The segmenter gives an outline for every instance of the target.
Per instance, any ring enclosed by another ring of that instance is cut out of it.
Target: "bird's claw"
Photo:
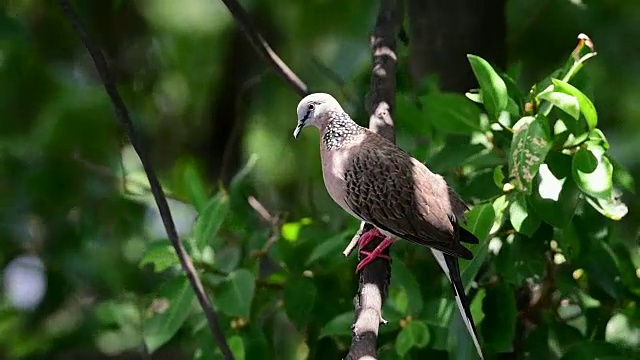
[[[394,239],[386,237],[372,252],[361,250],[360,253],[367,256],[358,264],[356,269],[356,273],[358,273],[374,260],[379,257],[390,261],[390,257],[387,255],[381,253],[392,244],[393,240]],[[381,235],[379,231],[375,228],[364,234],[361,238],[360,249],[361,249],[372,241],[376,237]]]

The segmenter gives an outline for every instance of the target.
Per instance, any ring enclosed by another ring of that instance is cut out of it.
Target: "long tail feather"
[[[473,341],[480,359],[484,359],[483,353],[478,340],[477,332],[471,313],[469,305],[469,301],[465,293],[461,277],[458,260],[456,257],[445,254],[437,250],[431,249],[432,252],[438,263],[449,279],[453,286],[456,302],[463,320]]]

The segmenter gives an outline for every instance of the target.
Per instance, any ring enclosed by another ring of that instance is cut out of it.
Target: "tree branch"
[[[288,67],[272,49],[263,37],[254,27],[251,22],[248,14],[236,0],[221,0],[231,13],[254,48],[271,66],[292,88],[301,98],[309,94],[307,85]]]
[[[395,142],[395,135],[393,118],[395,103],[396,79],[395,80],[397,57],[395,51],[395,38],[401,28],[403,9],[400,2],[396,0],[382,0],[379,13],[371,39],[371,45],[373,57],[373,69],[371,79],[371,91],[368,95],[365,104],[370,117],[370,129]],[[377,258],[361,272],[358,295],[354,299],[356,316],[353,327],[353,340],[347,359],[360,359],[366,356],[373,360],[377,357],[376,344],[383,300],[387,295],[387,290],[390,278],[390,263]],[[308,88],[290,68],[277,56],[259,33],[250,23],[248,15],[236,0],[222,0],[234,17],[253,46],[301,98],[308,95]],[[380,243],[382,239],[375,239],[364,250],[372,250]],[[364,233],[373,227],[369,224],[364,224]],[[388,255],[388,249],[384,252]]]
[[[233,360],[233,355],[227,343],[217,316],[199,278],[190,258],[178,236],[165,195],[131,119],[128,110],[119,93],[102,52],[88,35],[80,19],[68,0],[58,0],[58,4],[82,41],[92,58],[103,85],[113,105],[116,115],[140,159],[147,177],[164,226],[169,239],[176,252],[182,267],[190,283],[207,320],[211,332],[225,359]]]
[[[401,28],[403,12],[402,0],[381,0],[380,8],[371,39],[371,46],[373,58],[373,66],[371,78],[371,90],[367,97],[365,106],[370,117],[369,128],[395,143],[394,119],[396,84],[396,66],[397,62],[396,47],[396,36]],[[376,343],[380,322],[384,321],[382,317],[382,305],[387,296],[391,273],[390,261],[377,258],[360,272],[359,292],[354,299],[355,317],[352,329],[352,342],[346,360],[371,359],[377,359]],[[370,243],[362,250],[371,251],[383,240],[379,238]],[[368,231],[373,227],[369,224],[364,224],[361,233]],[[389,255],[389,247],[384,254]]]

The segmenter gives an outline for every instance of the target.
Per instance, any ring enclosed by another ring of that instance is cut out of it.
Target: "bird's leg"
[[[382,235],[376,227],[373,227],[372,229],[366,232],[360,236],[360,239],[358,244],[360,249],[361,249],[367,245],[374,239],[377,237],[381,237]]]
[[[361,239],[360,246],[361,251],[359,252],[367,256],[357,264],[356,273],[360,272],[362,269],[378,257],[390,260],[389,256],[382,254],[383,251],[390,246],[393,242],[393,238],[387,237],[377,246],[374,250],[370,252],[362,250],[363,247],[369,243],[376,237],[381,236],[380,232],[375,228],[370,231],[364,234]]]

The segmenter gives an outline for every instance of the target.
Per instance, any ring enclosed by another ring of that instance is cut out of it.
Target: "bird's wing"
[[[469,259],[473,258],[471,252],[459,244],[457,219],[464,216],[465,205],[455,196],[455,201],[450,200],[451,191],[441,176],[432,173],[422,164],[389,142],[375,134],[370,133],[351,153],[344,169],[345,188],[345,202],[351,211],[366,221],[385,231],[415,243],[428,246],[450,255]]]
[[[472,252],[460,245],[460,241],[477,244],[479,239],[456,223],[464,219],[464,212],[468,208],[439,175],[433,173],[425,166],[392,144],[371,132],[351,153],[345,167],[345,202],[352,212],[364,220],[383,230],[410,241],[431,247],[432,253],[452,284],[458,308],[481,359],[483,355],[478,340],[477,333],[464,289],[457,257],[472,259]]]

